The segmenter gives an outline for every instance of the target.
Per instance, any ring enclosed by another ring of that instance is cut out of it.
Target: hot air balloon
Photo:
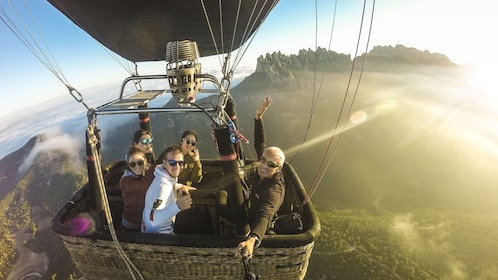
[[[251,260],[234,258],[234,251],[241,239],[233,234],[236,225],[217,212],[218,198],[216,192],[225,189],[229,194],[231,205],[244,203],[243,188],[257,173],[257,161],[246,158],[239,144],[247,140],[238,129],[234,100],[230,94],[233,71],[250,40],[278,1],[222,1],[216,0],[182,1],[48,0],[52,5],[82,29],[113,52],[132,62],[166,61],[166,72],[155,75],[132,75],[124,80],[118,95],[113,101],[88,109],[88,126],[86,132],[86,147],[88,182],[61,208],[53,219],[53,230],[59,234],[77,267],[84,273],[86,279],[154,279],[158,278],[185,279],[304,279],[314,244],[320,233],[320,224],[314,208],[296,171],[287,161],[283,167],[286,191],[284,202],[278,212],[279,216],[288,217],[302,223],[302,228],[292,233],[267,233]],[[98,120],[102,116],[136,115],[143,130],[151,130],[150,121],[151,115],[177,113],[202,114],[210,121],[220,156],[218,160],[202,159],[203,179],[197,187],[199,191],[192,194],[194,206],[201,210],[197,214],[178,216],[176,225],[191,225],[175,229],[175,234],[156,234],[124,231],[121,226],[122,195],[118,184],[127,163],[120,157],[103,166],[102,157],[105,153]],[[201,62],[203,56],[222,55],[225,59],[222,69],[223,79],[202,71]],[[130,83],[138,84],[146,80],[158,82],[158,88],[144,90],[138,86],[136,92],[126,92],[125,87]],[[153,101],[170,93],[176,106],[152,106]],[[207,105],[196,102],[205,92],[216,95],[216,102]],[[201,219],[207,223],[201,225],[194,224]],[[209,89],[202,86],[207,83],[213,86]]]

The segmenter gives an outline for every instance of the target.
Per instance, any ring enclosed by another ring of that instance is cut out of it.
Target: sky
[[[251,73],[256,65],[256,58],[269,52],[280,51],[284,54],[296,54],[301,49],[314,49],[318,46],[354,56],[359,41],[358,55],[377,46],[393,46],[398,44],[447,55],[455,63],[476,65],[482,70],[477,82],[491,84],[491,65],[498,63],[494,50],[498,49],[498,38],[488,30],[498,25],[498,19],[493,13],[492,1],[478,0],[472,2],[443,0],[398,1],[394,0],[374,1],[368,0],[365,4],[366,10],[361,39],[358,39],[364,2],[359,0],[337,1],[334,24],[332,28],[335,0],[281,0],[260,28],[239,66],[239,75]],[[129,74],[100,44],[76,26],[45,1],[30,1],[12,0],[0,2],[2,20],[8,13],[13,20],[17,20],[9,3],[13,3],[19,14],[25,13],[24,3],[28,3],[34,22],[26,15],[22,17],[31,32],[39,31],[43,37],[37,41],[46,44],[69,84],[78,90],[84,96],[95,86],[119,85]],[[42,64],[20,41],[2,21],[0,27],[0,62],[0,81],[3,87],[0,117],[11,121],[15,112],[27,106],[45,106],[46,102],[56,98],[67,101],[72,99],[63,83]],[[164,73],[165,62],[139,64],[140,74],[151,74]],[[218,68],[217,59],[200,59],[204,69]],[[375,3],[369,44],[367,48],[368,29],[371,19],[372,7]],[[21,29],[23,24],[17,24]]]

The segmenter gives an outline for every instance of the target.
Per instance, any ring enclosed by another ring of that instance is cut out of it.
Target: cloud
[[[29,112],[23,113],[13,114],[6,118],[4,118],[0,124],[0,159],[25,145],[34,136],[53,130],[54,131],[60,130],[60,133],[65,133],[74,137],[84,138],[87,122],[87,109],[80,103],[71,98],[54,98],[29,109]],[[88,94],[84,95],[84,101],[90,108],[94,108],[117,97],[116,87],[107,86],[90,89]]]
[[[464,263],[460,261],[451,253],[451,249],[447,241],[449,237],[446,230],[446,222],[443,220],[436,223],[424,220],[411,213],[394,216],[392,227],[394,231],[400,238],[403,244],[407,247],[409,251],[416,254],[421,258],[432,260],[435,267],[442,266],[439,268],[446,272],[450,279],[467,279],[467,269]]]
[[[55,128],[50,128],[41,132],[41,133],[45,135],[47,139],[40,143],[36,144],[19,168],[19,172],[23,173],[27,171],[38,154],[42,152],[51,151],[58,151],[53,155],[57,157],[60,156],[60,152],[66,153],[70,156],[71,162],[75,163],[76,168],[80,162],[81,164],[81,157],[84,146],[84,141],[80,138],[75,137],[63,132],[59,127]]]
[[[6,155],[20,148],[28,142],[33,137],[47,130],[59,128],[60,129],[64,128],[67,132],[72,134],[78,131],[84,131],[86,123],[86,119],[84,110],[79,110],[70,105],[68,106],[61,106],[61,110],[54,108],[48,108],[44,110],[39,110],[33,113],[20,118],[14,121],[8,122],[0,126],[0,131],[3,131],[0,135],[0,157],[2,158]]]

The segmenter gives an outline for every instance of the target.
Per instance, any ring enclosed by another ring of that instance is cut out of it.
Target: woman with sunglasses
[[[180,143],[180,146],[184,156],[183,168],[178,177],[178,183],[189,185],[189,186],[199,184],[203,177],[202,170],[202,165],[200,160],[200,156],[198,148],[198,138],[196,132],[191,130],[185,130],[182,135]],[[162,161],[165,156],[164,151],[159,157],[158,161]]]
[[[126,154],[125,159],[128,164],[120,181],[120,186],[122,193],[123,203],[122,226],[123,229],[133,231],[140,231],[145,198],[145,194],[154,177],[154,172],[155,166],[148,163],[146,156],[143,150],[135,146],[131,146]]]
[[[283,201],[285,194],[285,185],[282,170],[285,160],[285,155],[281,149],[277,147],[266,147],[266,139],[263,125],[262,116],[271,103],[271,99],[267,96],[256,111],[254,134],[255,148],[258,155],[258,176],[255,177],[251,185],[249,200],[248,218],[251,230],[246,240],[239,243],[236,253],[237,256],[243,258],[252,258],[254,248],[257,248],[263,239],[264,235],[269,229]]]
[[[147,233],[156,233],[173,234],[173,217],[182,210],[186,210],[190,208],[192,204],[192,199],[189,192],[196,189],[196,188],[178,183],[178,177],[183,167],[184,161],[183,153],[181,149],[178,145],[174,145],[167,148],[163,153],[165,155],[162,165],[157,165],[154,174],[155,177],[147,191],[145,197],[145,205],[142,214],[142,232]]]
[[[181,140],[180,145],[184,155],[184,166],[178,178],[179,183],[182,183],[187,185],[198,184],[202,179],[202,165],[200,160],[200,156],[197,144],[198,144],[198,138],[196,132],[191,130],[187,130],[183,132]]]
[[[146,153],[147,161],[151,164],[155,162],[155,159],[153,151],[153,140],[154,140],[151,132],[146,130],[138,130],[134,133],[133,140],[133,145],[139,148],[144,151],[145,155]]]

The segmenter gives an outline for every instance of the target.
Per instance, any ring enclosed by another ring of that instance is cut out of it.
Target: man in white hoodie
[[[167,148],[164,153],[166,155],[163,160],[163,164],[156,166],[154,173],[155,177],[146,193],[145,200],[145,206],[142,215],[142,226],[141,231],[144,233],[156,233],[173,234],[173,224],[175,215],[181,211],[189,209],[193,203],[189,191],[196,190],[196,188],[177,183],[179,174],[183,167],[183,153],[181,149],[178,145],[174,145]]]

